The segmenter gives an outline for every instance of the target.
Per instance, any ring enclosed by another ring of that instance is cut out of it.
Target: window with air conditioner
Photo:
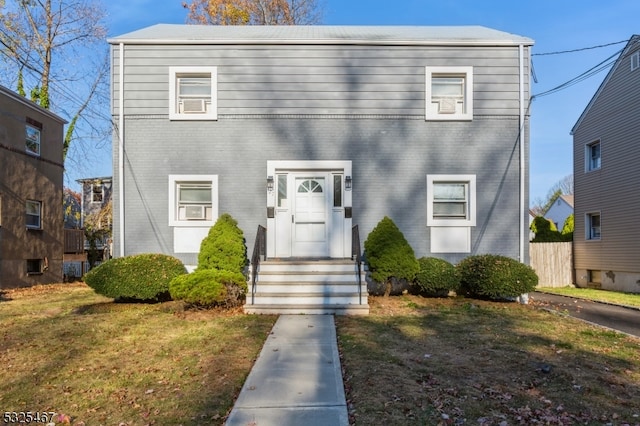
[[[425,116],[426,120],[472,120],[473,116],[473,67],[426,67],[426,90],[425,97],[426,101],[425,110]]]
[[[217,218],[218,214],[218,208],[217,195],[218,191],[217,184],[217,175],[169,175],[169,226],[212,226]]]
[[[217,67],[171,67],[169,76],[170,86],[170,120],[217,120]]]

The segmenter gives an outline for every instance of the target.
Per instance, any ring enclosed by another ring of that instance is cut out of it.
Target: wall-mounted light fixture
[[[272,176],[268,176],[266,181],[267,187],[268,192],[272,192],[274,188],[274,177]]]
[[[347,190],[351,190],[352,186],[352,177],[350,176],[346,176],[345,179],[345,189]]]

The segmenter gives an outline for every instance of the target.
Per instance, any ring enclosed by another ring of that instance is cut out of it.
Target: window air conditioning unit
[[[438,113],[443,114],[452,114],[456,113],[457,102],[457,98],[440,98],[438,102]]]
[[[182,99],[180,102],[180,113],[188,114],[193,113],[206,113],[206,104],[205,99]]]
[[[190,220],[205,220],[205,206],[201,205],[188,205],[184,207],[184,215],[185,219]]]

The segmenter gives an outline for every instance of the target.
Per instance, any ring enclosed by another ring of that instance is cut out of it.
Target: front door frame
[[[266,189],[267,201],[267,258],[285,258],[296,257],[295,253],[283,251],[277,244],[282,244],[278,239],[278,233],[291,232],[291,225],[277,215],[283,212],[278,210],[277,200],[278,188],[278,175],[303,173],[311,176],[315,173],[328,174],[330,181],[334,175],[342,175],[342,198],[340,206],[329,205],[327,214],[331,216],[327,221],[329,227],[327,231],[329,235],[328,251],[327,255],[331,258],[351,258],[351,236],[352,220],[351,216],[352,198],[351,188],[346,188],[345,181],[348,176],[351,181],[352,171],[352,162],[348,160],[334,160],[302,161],[290,160],[279,161],[267,161],[267,181],[272,183]]]

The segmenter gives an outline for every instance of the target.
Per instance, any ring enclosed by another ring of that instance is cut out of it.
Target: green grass
[[[640,294],[623,293],[604,290],[585,288],[577,288],[566,286],[568,287],[549,288],[536,288],[536,291],[573,297],[616,304],[638,307],[640,308]]]
[[[85,286],[77,285],[46,286],[15,292],[5,292],[0,300],[1,346],[0,361],[0,406],[6,411],[54,411],[70,417],[72,424],[101,425],[179,425],[222,424],[240,389],[275,320],[275,316],[250,316],[228,311],[207,311],[185,312],[174,302],[162,304],[116,304]]]
[[[411,296],[370,298],[371,314],[366,317],[336,317],[336,323],[351,423],[357,425],[507,424],[600,425],[640,425],[640,340],[524,305],[457,298],[433,299]],[[72,425],[180,425],[223,424],[256,357],[274,323],[276,316],[247,316],[240,312],[215,310],[185,311],[180,303],[146,304],[116,304],[81,284],[37,287],[0,293],[0,406],[6,411],[53,411],[67,415]]]

